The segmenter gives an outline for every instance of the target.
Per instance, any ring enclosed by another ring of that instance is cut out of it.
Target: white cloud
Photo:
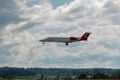
[[[116,5],[120,6],[120,0],[109,0],[111,1]]]
[[[120,32],[119,21],[117,22],[118,21],[120,17],[119,12],[120,14],[119,6],[115,1],[111,0],[112,1],[106,0],[74,0],[69,4],[62,5],[55,9],[53,9],[53,7],[48,0],[44,0],[38,4],[34,4],[31,6],[27,5],[30,3],[26,0],[14,0],[14,1],[18,8],[20,13],[22,13],[18,16],[23,19],[21,22],[15,23],[11,23],[6,25],[1,33],[0,42],[3,45],[0,45],[0,51],[7,53],[3,57],[8,59],[5,59],[1,58],[0,62],[2,60],[6,61],[10,60],[12,61],[8,64],[1,62],[0,63],[1,66],[11,66],[36,67],[71,67],[76,68],[83,67],[81,68],[94,67],[107,67],[117,68],[112,64],[115,64],[115,61],[110,61],[109,57],[113,57],[113,59],[120,55],[120,46],[119,48],[120,40],[119,36]],[[87,31],[92,32],[91,36],[89,38],[88,42],[85,42],[69,44],[69,46],[65,46],[65,44],[59,43],[47,43],[43,46],[42,44],[38,42],[38,40],[48,36],[80,36]],[[6,51],[1,49],[5,48],[8,50]],[[11,54],[10,58],[6,55]],[[102,64],[101,61],[105,61]],[[2,52],[0,55],[3,55]]]

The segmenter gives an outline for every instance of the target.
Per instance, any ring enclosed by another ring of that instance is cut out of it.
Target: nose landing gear
[[[45,42],[43,42],[43,45],[45,45]]]

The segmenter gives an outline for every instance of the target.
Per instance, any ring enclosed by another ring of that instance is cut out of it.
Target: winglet
[[[80,41],[86,41],[91,33],[92,32],[85,32],[81,38]]]

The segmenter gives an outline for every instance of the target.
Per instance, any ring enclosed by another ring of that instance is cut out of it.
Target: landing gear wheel
[[[68,42],[66,42],[66,47],[68,44]]]

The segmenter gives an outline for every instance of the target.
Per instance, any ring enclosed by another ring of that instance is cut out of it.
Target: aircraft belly
[[[68,42],[69,43],[76,42],[76,40],[70,40],[67,38],[51,38],[53,39],[49,39],[39,40],[42,42],[65,42],[63,43]]]

